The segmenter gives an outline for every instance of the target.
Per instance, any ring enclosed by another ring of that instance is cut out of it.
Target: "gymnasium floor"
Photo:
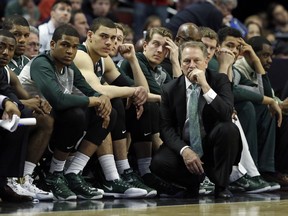
[[[139,215],[144,216],[149,215],[174,216],[183,215],[228,216],[226,215],[237,216],[251,216],[265,216],[288,215],[288,189],[283,189],[273,193],[251,194],[237,194],[230,200],[219,199],[215,200],[213,196],[201,196],[197,199],[180,199],[172,198],[142,199],[105,199],[94,201],[56,202],[24,203],[21,204],[5,203],[0,202],[0,215],[25,215],[34,216],[38,215],[45,216],[98,216]]]

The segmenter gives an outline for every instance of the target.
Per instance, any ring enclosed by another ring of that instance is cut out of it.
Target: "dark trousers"
[[[220,123],[214,127],[214,128],[205,138],[202,143],[204,154],[201,159],[204,163],[204,169],[206,174],[217,186],[226,187],[229,183],[229,177],[232,170],[232,166],[238,164],[240,157],[242,146],[238,129],[233,123],[227,122],[229,123]],[[194,191],[199,188],[199,184],[203,177],[192,174],[189,172],[185,165],[182,157],[179,152],[174,152],[164,143],[156,153],[152,160],[150,169],[154,173],[165,180],[176,183],[188,188],[190,190]]]
[[[85,130],[84,140],[85,139],[97,145],[101,145],[102,142],[115,125],[115,121],[117,117],[117,112],[113,109],[110,115],[110,122],[107,129],[102,128],[103,119],[96,114],[95,108],[72,108],[67,110],[59,111],[54,111],[53,115],[54,117],[54,130],[51,139],[51,146],[60,150],[64,152],[71,152],[72,150],[83,135]]]
[[[19,126],[16,131],[12,133],[4,129],[0,128],[0,149],[1,147],[0,156],[0,178],[11,177],[19,177],[23,176],[24,163],[26,158],[27,146],[28,137],[30,128],[27,126]],[[23,109],[21,112],[21,118],[25,118],[32,117],[31,111],[27,109]],[[0,114],[2,117],[2,112]]]
[[[248,102],[243,102],[239,103],[235,103],[235,107],[244,132],[246,136],[249,147],[250,152],[255,164],[260,172],[274,172],[275,170],[274,154],[275,150],[276,128],[276,123],[275,118],[271,117],[271,115],[266,105],[259,104],[259,105]]]
[[[117,117],[115,125],[116,125],[111,132],[112,140],[120,140],[126,138],[126,120],[125,109],[124,104],[121,98],[115,98],[111,100],[111,103],[113,108],[117,113]]]
[[[135,106],[132,106],[127,110],[126,115],[127,131],[128,129],[131,133],[131,137],[133,142],[148,142],[152,140],[152,139],[151,135],[159,132],[159,117],[160,119],[159,110],[159,105],[156,103],[152,103],[146,102],[144,105],[144,111],[142,115],[139,120],[136,117],[136,111]]]
[[[287,137],[288,133],[288,116],[284,115],[283,116],[282,124],[280,128],[277,128],[276,144],[275,155],[275,167],[277,171],[284,173],[288,173],[288,141]]]

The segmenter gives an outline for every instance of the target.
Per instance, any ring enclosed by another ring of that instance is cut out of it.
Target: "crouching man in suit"
[[[183,75],[163,86],[161,97],[162,97],[160,110],[161,114],[161,137],[164,143],[156,153],[151,164],[151,169],[155,174],[164,179],[181,185],[187,188],[188,195],[193,196],[198,196],[199,183],[203,180],[205,173],[215,184],[215,197],[226,198],[233,197],[232,193],[228,190],[229,178],[233,165],[238,163],[242,146],[238,129],[232,122],[233,106],[233,94],[231,88],[231,84],[227,76],[207,69],[207,51],[205,45],[199,42],[194,42],[190,41],[181,45],[179,49],[180,62]]]

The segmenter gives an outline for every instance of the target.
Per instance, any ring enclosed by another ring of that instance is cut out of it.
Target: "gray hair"
[[[34,33],[35,34],[39,37],[39,30],[35,27],[30,25],[29,27],[30,29],[30,33]]]
[[[184,49],[188,47],[193,48],[198,48],[203,52],[204,58],[207,58],[208,53],[207,50],[206,46],[201,42],[195,41],[187,41],[180,45],[179,50],[179,58],[181,62],[182,57],[182,53]]]

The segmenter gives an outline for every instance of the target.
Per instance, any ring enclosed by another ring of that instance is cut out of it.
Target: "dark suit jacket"
[[[165,145],[172,149],[177,154],[179,154],[181,149],[188,144],[182,139],[182,134],[187,112],[186,97],[185,76],[183,75],[178,78],[162,86],[162,99],[160,108],[161,118],[160,128],[161,132],[161,137]],[[218,122],[226,122],[231,121],[234,103],[231,83],[226,75],[207,70],[206,71],[206,78],[209,85],[217,94],[216,98],[208,105],[204,99],[202,90],[199,99],[199,110],[202,115],[202,121],[206,134],[209,134]]]
[[[190,21],[198,26],[205,26],[209,27],[215,31],[217,32],[222,26],[223,15],[222,14],[215,6],[210,3],[205,1],[206,2],[200,2],[191,4],[181,11],[174,15],[166,25],[166,27],[172,31],[174,37],[176,36],[179,26]]]

